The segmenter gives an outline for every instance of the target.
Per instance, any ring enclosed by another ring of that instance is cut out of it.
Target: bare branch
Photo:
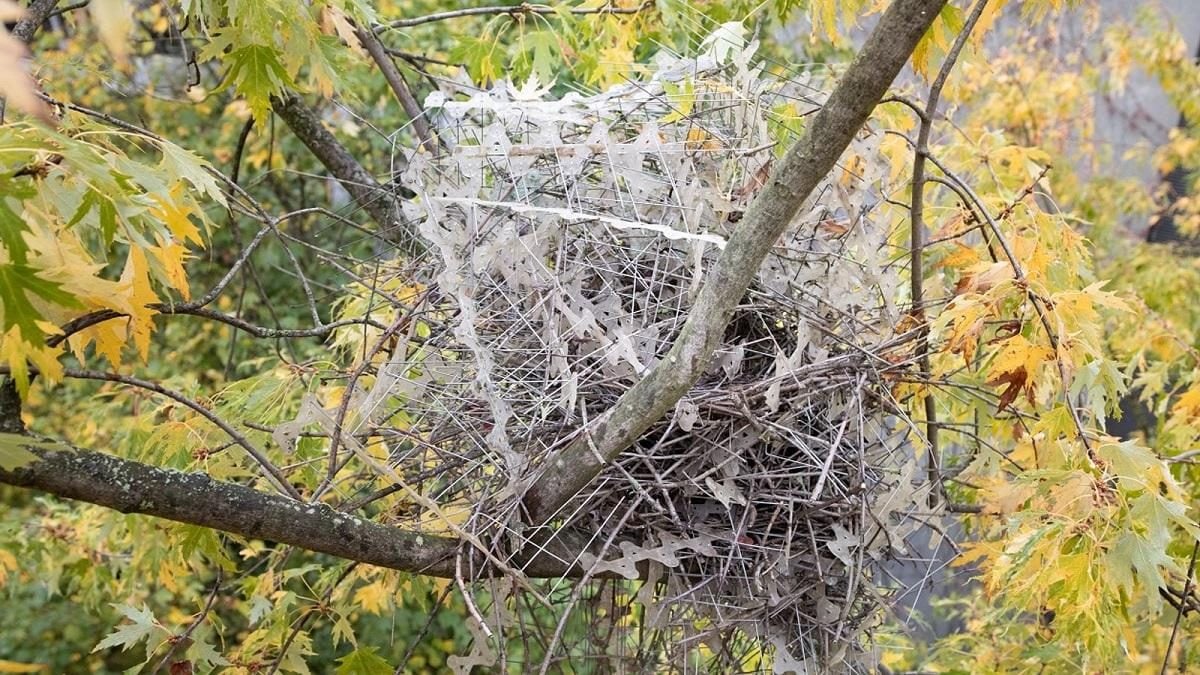
[[[972,11],[944,60],[939,71],[929,89],[924,110],[920,116],[920,126],[914,154],[910,209],[910,238],[911,248],[910,267],[912,314],[919,326],[917,354],[921,376],[928,378],[931,372],[928,339],[929,329],[925,322],[923,253],[925,248],[924,191],[926,184],[926,159],[929,139],[943,87],[960,54],[989,0],[977,0]],[[926,389],[923,401],[929,457],[928,476],[932,488],[929,494],[930,506],[935,506],[941,492],[941,455],[939,444],[936,405],[932,389]]]
[[[412,123],[414,132],[427,152],[434,153],[437,149],[437,142],[424,115],[424,111],[414,97],[408,85],[392,60],[386,49],[372,31],[357,27],[356,33],[368,53],[376,63]]]
[[[550,457],[525,495],[525,505],[532,523],[545,523],[651,425],[671,409],[704,372],[737,303],[749,287],[767,253],[816,186],[834,166],[910,56],[917,43],[945,4],[945,0],[898,0],[889,7],[824,106],[816,115],[804,136],[777,163],[772,176],[747,211],[715,265],[711,269],[684,326],[668,354],[616,402],[615,406],[567,447]]]
[[[557,13],[562,10],[549,5],[533,4],[526,2],[518,5],[473,7],[446,11],[408,19],[398,19],[376,27],[376,31],[390,28],[394,29],[411,27],[436,22],[471,16],[509,15],[515,18],[520,16],[534,14],[545,15]],[[578,7],[568,10],[571,14],[578,15],[613,14],[636,14],[654,6],[653,0],[648,0],[635,7],[619,7],[608,4],[595,8]]]

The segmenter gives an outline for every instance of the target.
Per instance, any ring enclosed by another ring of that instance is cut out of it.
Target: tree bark
[[[57,450],[29,447],[41,460],[12,471],[0,467],[0,482],[111,508],[124,513],[144,514],[179,522],[206,527],[246,537],[281,543],[342,558],[418,574],[447,578],[455,578],[459,539],[399,529],[334,510],[325,504],[309,504],[214,479],[205,474],[162,469],[108,455],[78,449]],[[510,566],[533,578],[556,578],[582,575],[584,571],[572,563],[580,549],[558,539],[534,546],[512,558]],[[468,546],[462,549],[464,573],[481,570],[484,575],[495,574],[481,554]]]
[[[801,139],[778,162],[769,180],[750,206],[715,265],[711,269],[684,326],[667,355],[618,400],[616,404],[575,442],[550,458],[524,498],[530,522],[543,525],[648,428],[670,410],[705,371],[714,349],[718,346],[733,311],[755,277],[765,256],[812,192],[834,166],[910,56],[919,41],[943,7],[947,0],[895,0],[886,10],[871,35]]]

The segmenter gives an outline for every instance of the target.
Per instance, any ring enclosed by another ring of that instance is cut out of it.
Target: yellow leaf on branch
[[[122,290],[128,299],[129,328],[136,347],[143,362],[147,359],[149,352],[150,336],[154,328],[153,317],[158,311],[146,306],[160,301],[151,285],[148,262],[144,251],[136,247],[131,249],[120,282]]]

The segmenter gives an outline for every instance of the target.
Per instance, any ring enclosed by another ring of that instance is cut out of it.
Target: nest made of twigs
[[[749,50],[735,51],[727,60],[680,60],[662,65],[656,76],[597,95],[558,97],[509,85],[431,101],[430,112],[448,149],[441,154],[407,153],[403,182],[419,195],[403,207],[429,244],[423,337],[400,350],[381,372],[394,412],[403,411],[411,444],[391,458],[400,469],[441,465],[434,501],[476,505],[462,527],[503,550],[516,550],[528,534],[515,505],[522,485],[661,358],[678,334],[707,271],[765,177],[790,128],[824,99],[808,79],[765,78]],[[905,511],[924,502],[902,414],[888,376],[902,363],[908,335],[896,335],[899,270],[886,233],[872,223],[887,188],[873,133],[856,139],[847,157],[780,239],[739,307],[707,372],[683,400],[562,511],[560,526],[591,537],[580,563],[588,583],[553,587],[543,598],[561,606],[546,625],[511,610],[516,586],[491,587],[477,620],[491,624],[487,631],[516,638],[557,668],[685,668],[700,654],[713,663],[747,668],[766,647],[778,672],[857,662],[860,636],[882,598],[872,581],[872,568],[902,546]],[[479,644],[458,666],[514,656]],[[575,629],[566,613],[586,617]]]

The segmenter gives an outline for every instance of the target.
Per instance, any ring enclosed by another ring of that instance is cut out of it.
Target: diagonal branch
[[[383,45],[373,31],[358,26],[356,33],[363,46],[379,68],[405,112],[411,120],[414,132],[427,152],[433,153],[437,151],[437,141],[425,117],[425,113],[413,95],[410,88]]]
[[[393,190],[380,184],[344,146],[324,126],[319,116],[294,93],[272,98],[273,110],[337,180],[342,184],[361,208],[367,212],[380,228],[380,233],[388,239],[410,244],[416,241],[416,235],[405,223]]]
[[[666,414],[703,374],[735,308],[753,280],[765,256],[814,189],[828,173],[869,116],[947,0],[897,0],[891,4],[826,103],[802,137],[778,163],[773,174],[746,213],[710,272],[672,349],[601,418],[563,450],[550,457],[525,494],[525,504],[531,523],[542,524],[550,519],[653,423]]]
[[[143,514],[218,530],[240,536],[276,542],[352,560],[413,573],[448,578],[455,576],[455,560],[461,545],[458,539],[395,528],[334,510],[325,504],[309,504],[215,479],[203,473],[190,473],[158,468],[109,455],[77,449],[57,450],[29,447],[40,460],[14,471],[0,467],[0,483],[42,491],[64,498],[78,500],[129,513]],[[510,564],[532,578],[556,578],[583,574],[573,562],[579,553],[557,539],[550,543],[555,549],[530,543],[529,553],[515,555]],[[474,564],[486,574],[496,573],[483,556],[468,548],[462,555],[477,557]]]

